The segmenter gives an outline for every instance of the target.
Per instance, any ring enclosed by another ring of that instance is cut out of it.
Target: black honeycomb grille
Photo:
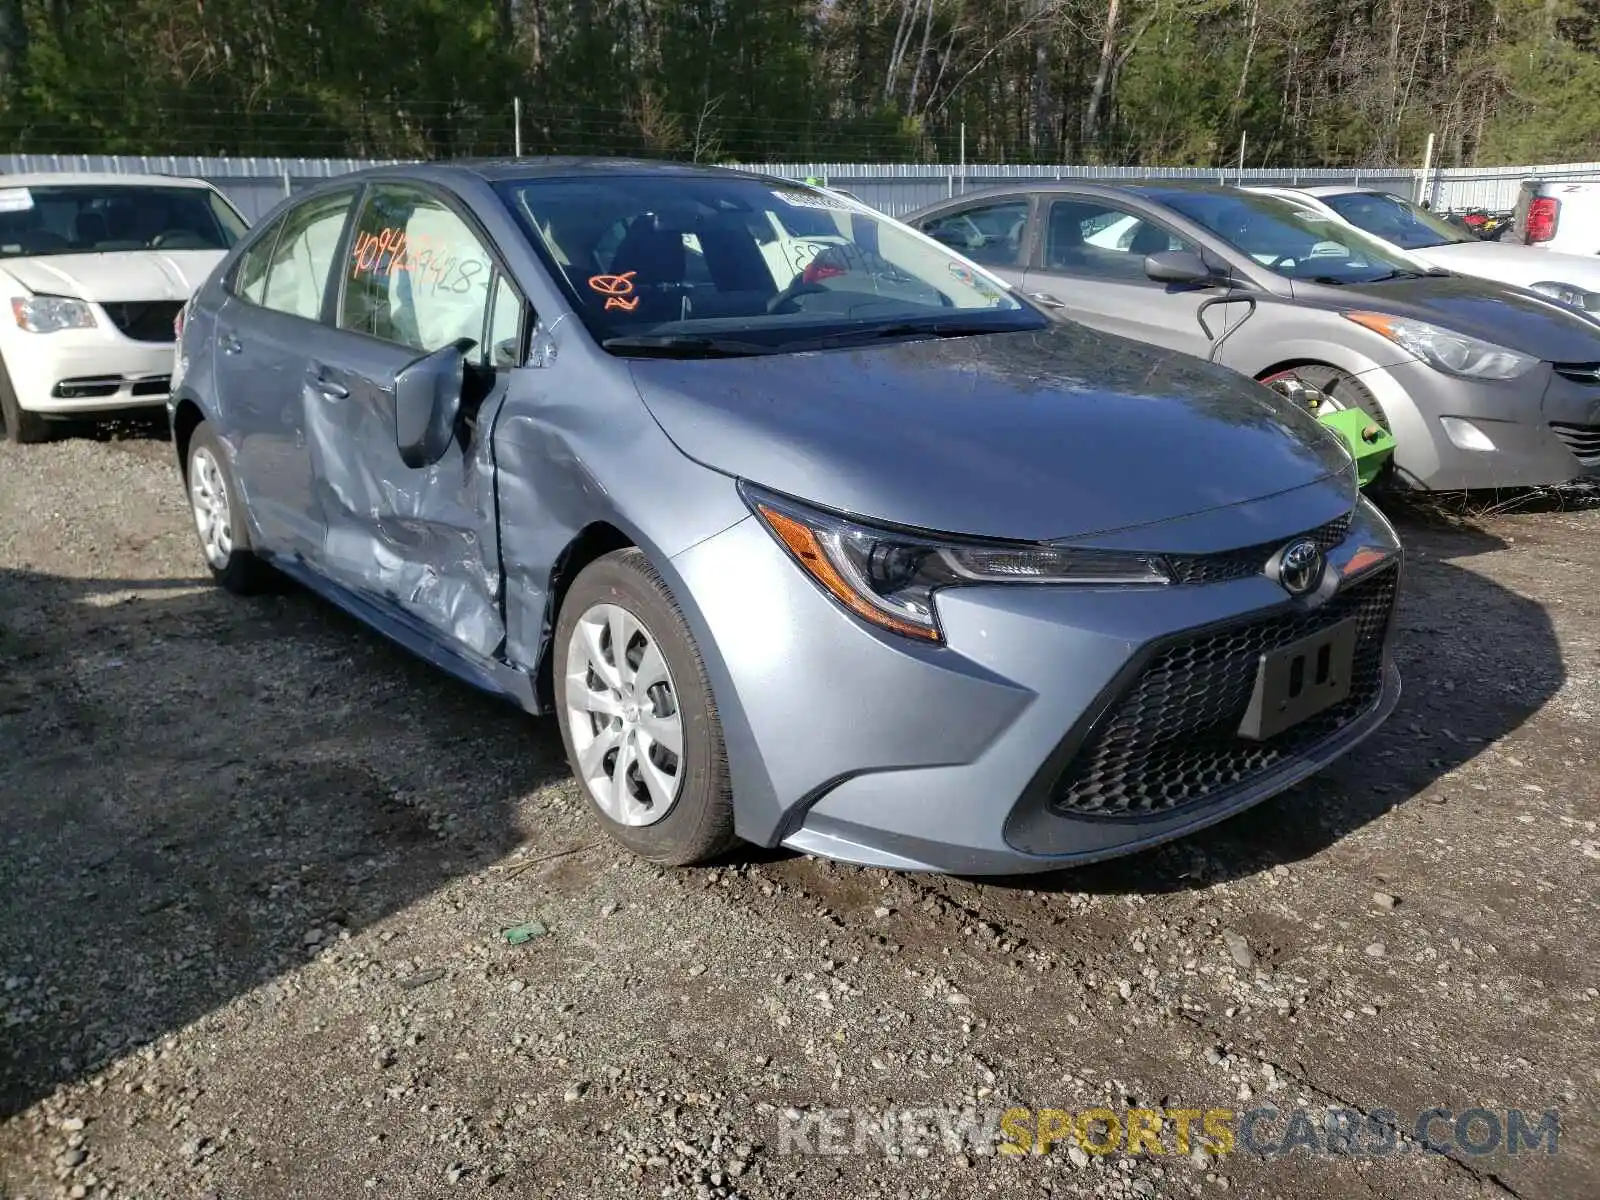
[[[1274,553],[1297,538],[1289,538],[1215,554],[1191,556],[1169,556],[1166,560],[1174,582],[1180,584],[1201,584],[1225,582],[1249,577],[1260,573]],[[1348,535],[1353,515],[1348,513],[1303,535],[1315,542],[1325,553],[1340,544]]]
[[[1050,808],[1062,816],[1128,817],[1160,813],[1220,796],[1311,750],[1372,709],[1381,697],[1384,636],[1396,601],[1398,568],[1390,565],[1355,583],[1321,607],[1209,631],[1159,650],[1123,698],[1101,718],[1052,790]],[[1351,693],[1345,700],[1261,743],[1239,738],[1235,733],[1250,703],[1260,654],[1329,628],[1353,616],[1358,627]]]

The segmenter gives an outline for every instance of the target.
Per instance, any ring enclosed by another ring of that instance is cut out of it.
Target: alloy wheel
[[[617,604],[599,603],[586,610],[573,628],[568,645],[564,699],[578,774],[602,812],[619,824],[638,827],[654,824],[669,813],[682,791],[684,727],[671,671],[653,635],[637,617]]]
[[[233,549],[233,542],[228,494],[221,469],[211,451],[204,446],[194,452],[190,466],[189,490],[195,522],[205,556],[212,567],[220,571],[227,568]]]

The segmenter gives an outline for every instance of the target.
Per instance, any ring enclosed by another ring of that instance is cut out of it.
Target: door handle
[[[311,379],[312,386],[323,396],[328,399],[341,400],[348,398],[349,394],[349,389],[343,385],[322,376],[316,376]]]
[[[237,337],[230,333],[221,333],[218,338],[219,346],[225,354],[231,355],[240,353],[244,347]]]
[[[1061,301],[1048,292],[1033,292],[1029,294],[1032,299],[1045,307],[1059,309],[1066,307],[1065,303]]]

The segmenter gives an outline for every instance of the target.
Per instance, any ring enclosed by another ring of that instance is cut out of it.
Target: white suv
[[[0,306],[0,356],[0,418],[11,441],[34,442],[49,438],[52,418],[90,416],[125,409],[165,405],[173,366],[174,324],[184,304],[247,228],[247,223],[218,190],[201,180],[121,174],[0,175]]]

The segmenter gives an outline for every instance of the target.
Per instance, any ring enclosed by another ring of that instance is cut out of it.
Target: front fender
[[[1342,324],[1347,325],[1349,336],[1336,340],[1327,333],[1305,333],[1280,339],[1258,336],[1253,329],[1250,338],[1236,346],[1230,344],[1227,365],[1242,373],[1258,379],[1292,364],[1319,363],[1334,367],[1354,376],[1415,361],[1415,357],[1379,335],[1340,317]]]
[[[672,557],[741,521],[748,513],[732,479],[689,460],[670,441],[649,414],[627,374],[604,359],[583,354],[580,347],[565,347],[545,365],[518,369],[511,382],[493,433],[506,615],[505,658],[531,671],[540,667],[555,619],[551,598],[555,567],[582,531],[598,524],[613,526],[648,555],[658,570],[669,574]]]

